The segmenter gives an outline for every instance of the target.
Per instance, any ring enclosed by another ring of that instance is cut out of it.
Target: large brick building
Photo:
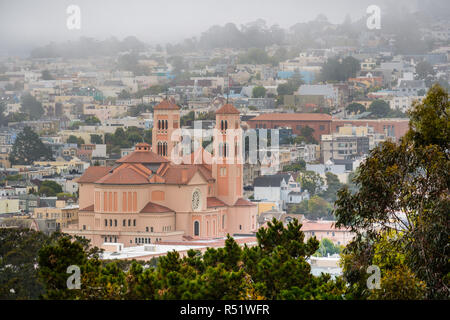
[[[270,113],[260,115],[249,120],[247,122],[251,128],[275,129],[283,127],[288,127],[292,129],[293,134],[300,135],[301,128],[307,126],[314,129],[313,136],[319,142],[322,134],[330,134],[331,132],[332,117],[328,114],[310,113]]]
[[[321,141],[321,135],[336,133],[339,131],[339,127],[346,125],[350,125],[358,127],[372,127],[375,133],[385,134],[389,137],[393,137],[397,140],[407,132],[408,128],[409,119],[361,119],[355,120],[333,119],[331,115],[315,113],[267,113],[252,118],[246,121],[251,128],[275,129],[285,127],[291,128],[293,134],[299,135],[301,127],[308,126],[314,130],[313,135],[317,141]]]
[[[396,141],[407,133],[409,126],[409,119],[395,119],[363,119],[353,120],[333,119],[331,125],[331,130],[333,134],[339,131],[339,127],[343,127],[345,125],[350,125],[358,127],[372,127],[375,133],[385,134],[389,137],[395,137]]]

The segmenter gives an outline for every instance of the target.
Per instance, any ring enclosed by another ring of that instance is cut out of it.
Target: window
[[[136,226],[136,219],[134,219],[133,222],[133,226]]]
[[[154,230],[153,227],[150,228],[151,232],[155,231]]]
[[[109,220],[109,224],[112,228],[112,219]]]
[[[150,231],[149,230],[148,226],[147,228],[146,226],[146,232]]]
[[[194,224],[194,234],[195,236],[199,236],[199,231],[200,225],[198,221],[195,221]]]
[[[108,225],[108,222],[106,218],[104,221],[105,221],[105,227],[109,226]]]
[[[320,125],[320,127],[319,125],[320,131],[324,131],[325,130],[325,126],[324,125]]]
[[[124,228],[126,225],[126,221],[127,220],[123,219],[123,224]]]
[[[114,226],[117,227],[117,219],[115,219],[114,222]]]
[[[128,226],[131,226],[131,219],[128,219]]]

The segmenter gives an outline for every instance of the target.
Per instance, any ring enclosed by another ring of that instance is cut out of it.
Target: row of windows
[[[157,153],[158,155],[167,156],[168,152],[168,147],[167,142],[158,142],[157,147]]]
[[[227,143],[219,143],[219,157],[228,157],[229,155],[229,144]],[[235,143],[235,147],[234,154],[237,155],[238,155],[239,146],[237,142]]]
[[[226,120],[221,120],[220,127],[221,131],[226,131],[228,128],[228,121]],[[235,129],[238,129],[239,127],[239,122],[237,121],[235,121]]]
[[[168,120],[158,120],[158,130],[167,130],[168,128]]]
[[[151,238],[135,238],[135,244],[151,244]],[[156,243],[161,241],[161,238],[156,238],[155,241]],[[130,242],[131,244],[131,239]]]
[[[112,226],[117,227],[118,225],[118,220],[116,219],[109,219],[109,226],[112,227]],[[131,222],[135,228],[136,225],[136,219],[130,220],[132,219],[128,219],[128,226],[131,226]],[[127,226],[127,220],[125,219],[123,219],[122,224],[123,227]],[[104,219],[105,228],[106,227],[108,227],[108,219]]]
[[[118,241],[118,240],[117,236],[104,236],[104,242],[117,243]]]

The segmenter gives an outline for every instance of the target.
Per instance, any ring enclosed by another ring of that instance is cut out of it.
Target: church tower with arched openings
[[[215,190],[216,197],[230,206],[234,205],[238,199],[242,197],[243,179],[242,141],[242,130],[240,124],[240,113],[232,104],[225,104],[216,111],[216,125],[214,130],[212,174],[216,181]]]
[[[170,159],[172,151],[178,142],[179,141],[172,141],[172,135],[174,131],[180,128],[180,108],[174,103],[168,100],[164,100],[154,107],[152,138],[152,150],[153,152]]]

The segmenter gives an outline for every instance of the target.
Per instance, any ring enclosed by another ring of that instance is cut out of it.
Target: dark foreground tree
[[[47,236],[41,232],[37,232],[32,230],[19,228],[0,228],[0,300],[11,299],[37,299],[44,293],[44,289],[42,285],[38,280],[37,266],[38,260],[38,252],[43,246],[51,241],[51,237]],[[56,238],[59,234],[54,234],[52,237]]]
[[[10,154],[9,159],[12,164],[31,164],[35,161],[41,160],[48,160],[52,159],[52,153],[51,149],[44,144],[36,133],[29,127],[25,127],[22,132],[19,133],[14,143],[12,150]]]
[[[426,286],[425,298],[446,298],[450,296],[449,286],[450,274],[449,258],[450,254],[450,199],[449,195],[450,179],[450,165],[449,156],[450,130],[448,93],[436,85],[431,88],[423,102],[414,106],[411,112],[410,130],[399,143],[386,142],[378,146],[361,166],[355,180],[359,187],[358,191],[352,195],[346,188],[341,190],[335,203],[335,215],[337,219],[337,226],[346,226],[357,234],[357,238],[344,249],[344,275],[349,283],[352,296],[362,298],[370,296],[393,298],[393,294],[385,291],[393,288],[393,282],[397,276],[405,284],[410,284],[417,289],[408,288],[412,298],[420,297],[420,289],[422,281]],[[383,277],[381,286],[385,288],[383,292],[374,293],[367,290],[365,282],[368,276],[365,269],[372,264],[379,265]],[[383,242],[386,253],[376,258],[377,248]],[[402,253],[404,258],[392,259],[388,258],[396,253]]]
[[[257,234],[258,244],[254,246],[241,248],[232,237],[227,237],[224,248],[208,248],[205,253],[194,250],[189,250],[186,257],[181,258],[175,250],[160,258],[156,267],[135,262],[125,270],[116,262],[104,264],[99,260],[99,251],[95,248],[88,250],[87,243],[82,239],[73,240],[69,237],[64,237],[43,248],[39,253],[39,275],[45,286],[46,291],[45,298],[54,299],[239,299],[341,299],[344,291],[344,283],[341,279],[331,280],[329,276],[314,277],[311,273],[311,268],[306,259],[318,249],[318,242],[314,237],[304,242],[304,233],[300,231],[301,225],[295,220],[286,227],[275,220],[265,229],[260,229]],[[66,282],[69,275],[65,272],[70,265],[80,266],[81,276],[81,290],[68,290]]]
[[[35,97],[28,93],[24,94],[21,98],[21,112],[22,112],[28,115],[32,119],[38,119],[44,114],[44,110],[42,106],[42,103],[38,101]]]

